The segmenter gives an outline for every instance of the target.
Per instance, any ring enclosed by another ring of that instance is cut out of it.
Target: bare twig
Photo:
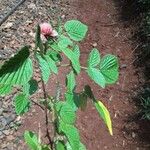
[[[33,103],[38,106],[43,110],[45,109],[39,104],[33,100],[31,98],[32,103]]]

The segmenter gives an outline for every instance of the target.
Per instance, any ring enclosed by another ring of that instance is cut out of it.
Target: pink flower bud
[[[40,23],[41,33],[42,34],[45,36],[51,36],[53,30],[51,25],[48,23],[42,23],[41,25]]]

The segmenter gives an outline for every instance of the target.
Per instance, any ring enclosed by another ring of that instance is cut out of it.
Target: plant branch
[[[45,109],[38,103],[33,100],[31,100],[33,104],[37,105],[38,106],[43,110]]]
[[[43,79],[41,78],[42,83],[43,97],[45,100],[45,110],[46,124],[46,136],[48,137],[51,148],[52,150],[53,148],[53,142],[50,136],[50,134],[48,128],[48,122],[49,124],[48,117],[48,111],[47,107],[48,109],[48,104],[46,90],[45,85]]]

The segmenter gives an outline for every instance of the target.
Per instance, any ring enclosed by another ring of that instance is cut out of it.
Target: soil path
[[[61,6],[67,7],[65,11],[66,20],[74,18],[80,20],[89,26],[89,31],[87,37],[83,43],[81,43],[81,58],[80,58],[82,66],[86,65],[86,60],[92,48],[95,46],[100,50],[101,55],[104,55],[110,53],[118,56],[120,64],[120,75],[119,80],[116,85],[107,87],[106,89],[102,89],[90,80],[84,72],[81,72],[81,74],[78,78],[78,84],[77,91],[83,88],[85,84],[89,84],[92,88],[97,99],[102,100],[108,108],[111,114],[113,125],[114,136],[111,137],[108,132],[106,127],[101,119],[100,120],[98,114],[89,102],[86,112],[79,111],[78,114],[77,125],[80,131],[81,137],[83,142],[86,146],[88,150],[148,150],[150,146],[145,143],[141,138],[142,132],[143,131],[140,125],[136,122],[134,117],[137,114],[138,110],[133,100],[136,95],[136,89],[139,84],[138,76],[134,67],[132,63],[134,58],[133,53],[134,47],[131,40],[128,40],[132,37],[130,28],[125,28],[121,22],[119,18],[119,11],[113,0],[72,0]],[[26,130],[31,130],[38,131],[38,123],[41,122],[44,137],[44,119],[43,112],[39,108],[35,107],[33,111],[24,118],[23,124],[20,128],[16,135],[20,136]],[[59,72],[60,75],[59,78],[61,86],[69,70],[60,69]],[[54,85],[50,82],[47,88],[52,94],[54,91]],[[148,139],[150,134],[148,133],[144,133]],[[20,150],[27,149],[22,146]],[[35,25],[37,22],[36,20],[33,24]],[[55,80],[55,77],[52,77],[52,80]]]

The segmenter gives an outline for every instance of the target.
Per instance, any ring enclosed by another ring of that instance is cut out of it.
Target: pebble
[[[93,47],[97,47],[98,44],[96,42],[92,44]]]
[[[12,22],[8,22],[4,27],[5,29],[8,28],[12,27],[13,25],[13,23]]]
[[[132,138],[135,138],[136,136],[136,135],[133,131],[132,133]]]
[[[3,110],[5,109],[1,108],[0,109],[0,117],[3,113]]]
[[[122,64],[120,68],[121,68],[124,69],[122,68],[127,68],[127,65],[126,64]]]
[[[7,123],[5,118],[1,116],[0,119],[0,131],[4,130]]]

